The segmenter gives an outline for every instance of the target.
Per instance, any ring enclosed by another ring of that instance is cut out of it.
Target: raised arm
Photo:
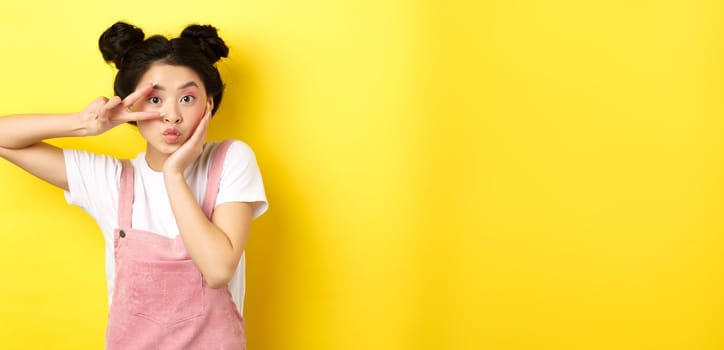
[[[206,217],[196,200],[184,178],[184,169],[201,154],[210,116],[208,107],[206,115],[201,121],[191,138],[165,162],[163,169],[164,179],[172,209],[181,235],[189,254],[200,270],[211,288],[219,288],[227,285],[232,278],[245,247],[248,236],[254,204],[245,202],[231,202],[222,204],[216,207],[211,220]]]
[[[128,108],[139,99],[149,94],[152,89],[151,85],[139,89],[123,100],[116,96],[110,99],[99,97],[87,106],[82,112],[65,114],[29,115],[19,115],[0,117],[0,157],[4,158],[37,177],[64,190],[68,190],[68,184],[63,154],[62,150],[43,141],[51,138],[85,136],[97,135],[125,122],[157,118],[161,115],[156,112],[133,112]]]

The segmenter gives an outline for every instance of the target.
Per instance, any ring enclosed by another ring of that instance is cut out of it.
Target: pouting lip
[[[164,130],[163,135],[176,135],[176,136],[180,135],[180,131],[178,129],[171,127],[173,128],[166,128],[168,129]]]

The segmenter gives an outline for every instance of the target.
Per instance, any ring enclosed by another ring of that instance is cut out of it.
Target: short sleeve
[[[121,167],[120,161],[108,156],[95,154],[83,151],[63,149],[69,190],[64,192],[66,200],[69,204],[77,205],[83,209],[96,220],[101,227],[105,225],[114,225],[117,217],[118,182],[120,177]]]
[[[255,203],[252,218],[256,218],[263,214],[268,209],[268,205],[261,173],[253,150],[246,144],[236,139],[230,146],[227,152],[222,171],[216,205],[228,202],[251,202]]]

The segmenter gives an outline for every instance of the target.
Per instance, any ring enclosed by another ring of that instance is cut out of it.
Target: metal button
[[[122,238],[124,238],[126,235],[124,231],[122,229],[119,233],[119,236]]]

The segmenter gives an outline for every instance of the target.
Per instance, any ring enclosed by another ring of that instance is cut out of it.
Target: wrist
[[[69,119],[73,121],[73,128],[72,130],[73,136],[80,137],[93,135],[92,134],[89,127],[89,122],[84,116],[82,112],[80,113],[72,113],[68,115]]]
[[[163,172],[164,184],[169,194],[174,193],[178,193],[179,190],[183,188],[188,188],[188,185],[184,176],[183,172],[180,172],[169,169],[164,168],[162,172]]]
[[[185,179],[183,170],[175,169],[170,167],[164,166],[162,170],[163,176],[165,181],[169,182],[174,181],[181,181],[185,182]]]

